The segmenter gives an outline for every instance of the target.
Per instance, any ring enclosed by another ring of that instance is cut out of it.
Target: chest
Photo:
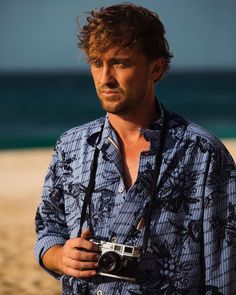
[[[140,156],[143,151],[147,151],[150,147],[149,148],[149,143],[145,141],[141,141],[140,143],[133,145],[127,144],[122,146],[121,152],[122,156],[123,169],[124,173],[124,181],[126,188],[127,189],[128,189],[133,185],[137,178],[140,161]]]

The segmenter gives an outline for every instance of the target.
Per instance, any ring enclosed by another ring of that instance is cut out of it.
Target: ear
[[[164,71],[166,64],[166,60],[163,58],[160,58],[156,59],[156,60],[152,62],[151,75],[151,79],[155,82],[159,80],[160,80],[161,77],[164,72]]]

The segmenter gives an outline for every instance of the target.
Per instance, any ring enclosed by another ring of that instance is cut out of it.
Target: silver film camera
[[[125,280],[131,281],[135,281],[137,274],[141,251],[140,247],[128,246],[126,245],[113,243],[102,241],[98,242],[93,240],[91,241],[96,244],[99,248],[101,252],[101,255],[98,261],[98,274],[104,276],[112,277]]]

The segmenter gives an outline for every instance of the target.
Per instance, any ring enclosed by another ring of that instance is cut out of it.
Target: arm
[[[235,269],[236,263],[236,169],[232,159],[227,152],[223,149],[212,155],[211,161],[206,181],[205,199],[204,210],[203,224],[204,244],[203,248],[204,253],[205,275],[205,294],[211,294],[211,292],[218,292],[216,294],[226,294],[231,295],[236,294],[236,273]]]
[[[35,256],[41,266],[47,271],[55,277],[59,279],[63,273],[76,276],[84,276],[94,274],[94,272],[82,271],[78,269],[85,268],[95,268],[97,259],[96,253],[81,251],[82,248],[87,250],[95,252],[96,248],[94,244],[87,240],[91,234],[85,230],[80,238],[71,239],[70,234],[68,230],[65,211],[64,196],[63,174],[64,162],[58,147],[57,145],[45,181],[42,197],[42,201],[37,211],[36,218],[36,225],[37,239],[35,247]],[[83,262],[80,261],[82,258]]]
[[[55,277],[59,279],[60,277],[57,273],[49,271],[44,265],[42,261],[42,258],[47,251],[55,246],[64,245],[69,238],[69,235],[65,216],[64,203],[62,179],[63,177],[63,170],[62,163],[58,146],[57,145],[53,154],[51,163],[49,167],[45,180],[42,195],[42,199],[40,204],[37,210],[35,221],[37,237],[35,245],[35,255],[36,259],[40,265],[51,274]]]

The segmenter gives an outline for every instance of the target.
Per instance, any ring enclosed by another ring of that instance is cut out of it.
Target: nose
[[[105,85],[112,84],[116,81],[114,75],[112,68],[108,65],[104,64],[101,68],[100,77],[99,81],[100,85]]]

